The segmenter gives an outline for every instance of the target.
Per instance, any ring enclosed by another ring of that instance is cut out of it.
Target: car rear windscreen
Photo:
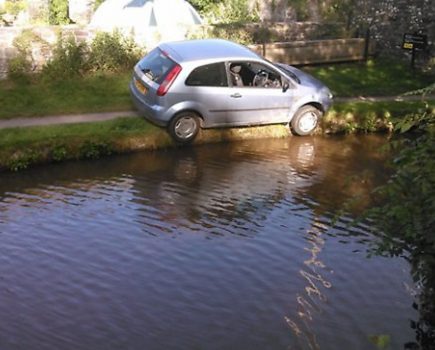
[[[150,79],[158,84],[162,83],[167,73],[173,68],[176,63],[170,59],[167,55],[158,48],[155,48],[139,62],[139,67],[142,72]]]

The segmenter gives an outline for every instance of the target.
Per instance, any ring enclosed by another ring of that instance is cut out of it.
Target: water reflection
[[[0,279],[6,287],[0,290],[0,348],[32,348],[33,343],[44,349],[161,349],[226,348],[249,349],[335,349],[339,348],[368,349],[372,335],[391,334],[391,346],[400,346],[409,336],[407,320],[415,314],[409,307],[410,296],[402,284],[410,282],[407,264],[401,260],[366,259],[365,246],[372,238],[363,224],[350,232],[345,215],[333,230],[331,224],[334,210],[351,196],[364,197],[373,186],[383,181],[384,170],[378,148],[385,140],[376,137],[350,138],[300,138],[256,141],[132,155],[91,162],[76,162],[35,169],[20,174],[0,174]]]
[[[320,259],[320,254],[325,244],[325,240],[321,237],[329,228],[322,223],[314,222],[311,228],[308,230],[306,238],[308,245],[304,248],[309,254],[309,259],[304,261],[305,268],[300,270],[300,274],[306,282],[305,290],[304,294],[298,293],[296,297],[297,305],[297,311],[294,319],[286,316],[285,319],[291,329],[297,337],[300,346],[307,344],[309,349],[318,350],[320,346],[311,325],[316,313],[320,313],[322,309],[321,303],[327,302],[327,298],[322,290],[332,288],[332,283],[328,281],[326,276],[332,273]]]
[[[18,200],[22,204],[48,201],[53,202],[71,199],[75,201],[92,196],[104,195],[104,191],[107,186],[111,196],[114,188],[121,192],[130,191],[134,200],[139,204],[151,196],[154,200],[152,206],[176,224],[183,220],[194,221],[199,219],[200,213],[207,213],[207,219],[244,217],[282,200],[289,191],[302,195],[295,199],[306,205],[314,197],[316,202],[338,205],[350,196],[360,196],[382,180],[383,171],[379,162],[379,149],[382,139],[373,137],[369,141],[350,137],[344,144],[341,139],[296,138],[292,140],[265,140],[227,145],[211,146],[165,153],[149,153],[100,161],[97,167],[92,162],[74,163],[29,171],[19,175],[3,173],[0,185],[0,198],[7,198],[8,206],[1,206],[2,210],[11,210],[12,202]]]
[[[159,153],[133,156],[105,162],[97,168],[90,163],[86,164],[75,164],[53,167],[57,174],[53,182],[53,175],[43,171],[36,180],[32,174],[35,170],[23,175],[24,183],[15,180],[15,176],[6,175],[0,188],[7,205],[0,206],[0,210],[13,212],[15,207],[51,203],[79,205],[83,201],[105,197],[105,189],[111,198],[115,188],[118,193],[130,192],[132,204],[136,204],[136,209],[139,213],[137,219],[147,225],[149,220],[165,223],[159,229],[166,228],[170,232],[194,225],[214,225],[213,234],[233,233],[239,229],[247,229],[246,223],[252,224],[249,229],[255,231],[255,227],[262,227],[261,223],[275,204],[283,200],[288,192],[289,186],[294,189],[315,181],[316,174],[312,173],[311,169],[315,164],[314,154],[319,140],[313,139],[296,139],[292,144],[282,140],[265,141],[187,150],[170,153]],[[123,169],[127,174],[118,174],[118,169]],[[34,180],[38,182],[32,187]]]

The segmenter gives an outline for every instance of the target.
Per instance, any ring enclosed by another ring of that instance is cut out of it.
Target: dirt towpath
[[[136,112],[131,110],[129,111],[109,112],[93,113],[86,114],[64,115],[58,115],[41,117],[21,118],[17,118],[2,120],[0,120],[0,129],[8,128],[36,126],[47,125],[68,124],[92,122],[105,121],[125,117],[139,117],[139,114]]]

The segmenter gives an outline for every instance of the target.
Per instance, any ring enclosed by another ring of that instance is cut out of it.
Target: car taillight
[[[170,87],[173,83],[182,69],[181,65],[176,64],[170,71],[166,76],[164,80],[160,85],[157,91],[157,95],[160,96],[164,96],[168,91]]]

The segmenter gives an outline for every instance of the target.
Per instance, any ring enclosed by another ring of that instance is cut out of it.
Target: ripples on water
[[[22,173],[0,175],[0,349],[377,349],[370,340],[374,337],[388,337],[392,349],[400,348],[414,337],[408,321],[416,317],[411,307],[412,298],[405,285],[412,285],[407,264],[402,259],[366,258],[367,247],[373,240],[366,225],[351,229],[346,226],[352,217],[343,217],[333,229],[331,223],[335,212],[351,197],[361,198],[352,209],[356,212],[369,203],[368,191],[384,180],[383,157],[377,152],[384,140],[374,137],[350,137],[329,139],[294,138],[287,140],[265,140],[119,157],[93,162],[81,162],[45,167]]]

